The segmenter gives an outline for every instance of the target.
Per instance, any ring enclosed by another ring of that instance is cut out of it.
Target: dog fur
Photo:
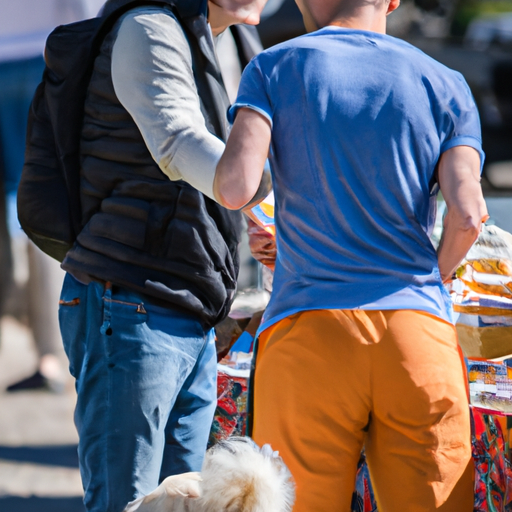
[[[208,450],[200,473],[187,473],[166,478],[158,488],[148,495],[131,502],[123,512],[291,512],[295,496],[295,489],[291,474],[281,458],[267,445],[260,449],[252,440],[246,437],[233,437],[217,444]]]

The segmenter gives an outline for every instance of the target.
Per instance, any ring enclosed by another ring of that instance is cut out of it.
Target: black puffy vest
[[[183,181],[170,181],[162,172],[152,158],[134,121],[116,97],[111,78],[111,52],[115,36],[111,33],[105,38],[95,64],[87,95],[81,143],[81,197],[83,230],[62,264],[63,268],[82,280],[91,278],[106,281],[147,294],[162,303],[197,315],[206,326],[213,326],[227,315],[235,292],[238,269],[238,248],[241,226],[241,214],[224,209]],[[182,21],[190,42],[194,65],[194,72],[202,109],[209,131],[225,140],[225,102],[222,81],[208,37],[203,36],[208,29],[204,15]]]

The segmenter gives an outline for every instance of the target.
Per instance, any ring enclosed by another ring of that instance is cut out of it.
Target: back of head
[[[295,493],[291,474],[281,458],[266,445],[261,449],[249,438],[233,437],[216,445],[208,451],[203,466],[201,474],[203,480],[202,484],[201,511],[206,512],[217,512],[221,510],[228,512],[291,512]]]

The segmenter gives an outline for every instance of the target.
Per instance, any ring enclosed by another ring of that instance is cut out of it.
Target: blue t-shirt
[[[300,311],[315,309],[411,309],[425,311],[448,321],[453,320],[450,299],[441,281],[436,252],[430,240],[436,212],[435,168],[441,153],[454,146],[465,145],[477,149],[483,158],[479,117],[470,91],[463,77],[403,41],[384,34],[337,27],[327,27],[266,50],[253,59],[243,73],[238,97],[229,114],[232,121],[240,107],[249,107],[267,117],[273,125],[270,158],[276,205],[277,258],[271,299],[263,318],[262,329],[285,317]]]

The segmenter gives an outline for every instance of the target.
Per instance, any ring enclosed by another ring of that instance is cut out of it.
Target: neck
[[[380,12],[375,12],[369,5],[368,8],[361,8],[359,12],[338,16],[327,24],[329,26],[337,26],[355,29],[375,32],[385,34],[386,32],[386,16]]]
[[[226,14],[225,10],[221,8],[212,2],[209,2],[209,8],[208,21],[209,21],[213,36],[216,37],[231,25],[232,19]]]
[[[397,7],[394,6],[399,0],[344,0],[341,2],[334,0],[296,0],[302,13],[306,27],[309,31],[315,30],[327,26],[338,26],[382,33],[386,33],[386,15]],[[390,8],[390,2],[394,4]]]

